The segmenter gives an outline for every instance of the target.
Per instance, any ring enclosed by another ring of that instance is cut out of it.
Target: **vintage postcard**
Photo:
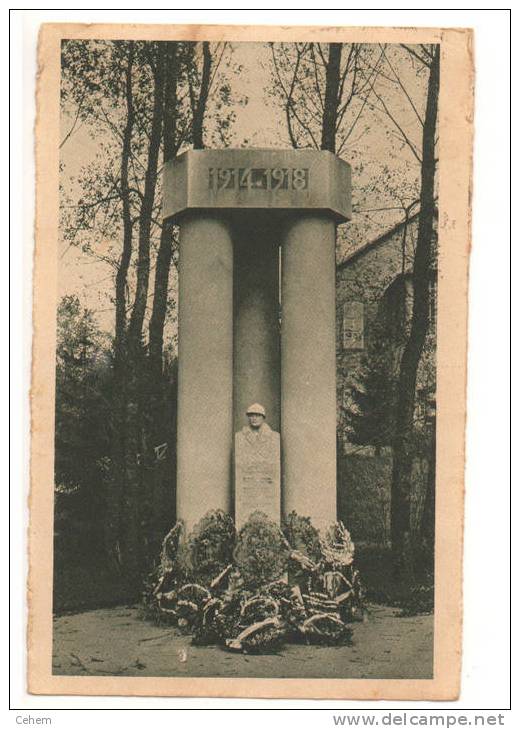
[[[50,24],[40,30],[36,134],[36,186],[28,663],[28,689],[34,694],[450,700],[460,693],[467,289],[470,244],[473,99],[472,31],[468,29]]]

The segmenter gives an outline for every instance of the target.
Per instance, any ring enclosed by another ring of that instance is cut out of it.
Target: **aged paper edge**
[[[35,694],[355,699],[456,700],[460,689],[462,620],[462,575],[468,268],[471,236],[471,187],[473,131],[473,34],[471,29],[298,27],[189,25],[45,24],[40,29],[38,61],[36,139],[36,199],[31,410],[32,423],[28,601],[28,691]],[[441,43],[441,77],[439,107],[439,221],[437,463],[435,605],[434,632],[434,678],[416,680],[386,679],[304,679],[104,677],[52,676],[52,630],[54,411],[58,217],[60,44],[62,38],[217,40],[253,42],[309,40],[376,43]]]

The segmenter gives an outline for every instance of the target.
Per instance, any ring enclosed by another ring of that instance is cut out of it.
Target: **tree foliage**
[[[104,510],[106,493],[106,469],[110,447],[110,408],[111,358],[109,338],[100,331],[92,311],[81,306],[78,296],[64,296],[58,305],[57,320],[55,426],[55,563],[56,567],[55,594],[67,600],[66,580],[61,572],[72,565],[79,569],[87,569],[103,552],[103,527],[100,517]]]
[[[61,229],[64,257],[71,249],[82,254],[84,262],[99,264],[111,286],[109,306],[113,316],[112,339],[102,338],[93,314],[72,297],[63,300],[58,314],[56,478],[59,485],[91,494],[96,487],[103,498],[91,501],[103,528],[103,543],[107,556],[136,586],[169,523],[174,519],[176,364],[175,358],[177,230],[171,221],[162,221],[162,165],[189,147],[227,146],[232,138],[236,111],[245,100],[235,92],[231,77],[241,70],[232,60],[233,47],[228,43],[67,40],[62,43],[62,151],[77,143],[93,146],[87,164],[70,172],[62,156]],[[436,95],[438,91],[438,51],[429,46],[408,47],[306,42],[270,44],[272,83],[268,92],[283,109],[289,143],[295,148],[316,148],[345,156],[354,167],[356,220],[340,236],[340,256],[352,240],[366,240],[367,231],[386,226],[390,216],[420,214],[413,272],[414,299],[412,320],[395,367],[395,352],[381,352],[381,367],[373,368],[368,389],[373,399],[359,404],[371,411],[374,427],[390,356],[395,377],[391,393],[392,445],[397,456],[394,477],[394,541],[397,545],[409,518],[406,505],[413,414],[419,362],[427,344],[428,313],[425,294],[432,258],[432,218],[436,197],[435,187]]]
[[[436,145],[439,80],[439,47],[426,45],[412,46],[371,46],[303,43],[297,44],[272,44],[273,94],[284,107],[288,136],[293,147],[311,147],[328,150],[344,156],[353,164],[355,198],[353,208],[362,227],[362,241],[366,243],[366,230],[374,214],[386,221],[392,211],[404,218],[406,232],[411,213],[418,213],[418,230],[412,269],[412,313],[410,325],[404,336],[389,338],[382,327],[365,364],[361,387],[355,390],[351,423],[355,438],[376,445],[391,444],[393,451],[391,527],[395,571],[399,579],[413,579],[410,502],[413,458],[416,447],[414,422],[419,364],[423,355],[429,328],[431,277],[434,254],[434,218],[436,207]],[[364,135],[373,147],[384,142],[384,163],[378,162],[375,152],[356,149]],[[356,236],[355,226],[350,223],[347,234]],[[352,135],[357,128],[356,140]]]
[[[425,68],[405,49],[397,45],[357,44],[275,43],[270,45],[272,61],[270,94],[284,111],[288,141],[295,148],[310,148],[330,150],[351,163],[355,184],[352,191],[354,216],[345,229],[339,228],[339,256],[367,241],[367,235],[374,238],[400,219],[417,211],[419,194],[419,173],[417,149],[420,144],[419,123],[416,117],[424,111],[427,76]]]
[[[413,309],[409,336],[406,342],[400,364],[395,415],[395,429],[393,443],[393,462],[391,516],[391,534],[394,557],[394,568],[400,580],[413,580],[414,560],[410,550],[414,550],[411,541],[411,511],[412,471],[414,450],[413,431],[418,367],[423,351],[428,331],[430,311],[429,303],[431,262],[433,247],[433,230],[435,209],[436,159],[436,139],[440,68],[440,46],[422,48],[423,62],[429,70],[427,99],[423,125],[421,160],[421,180],[419,224],[412,276],[413,286]]]
[[[109,451],[107,455],[103,523],[106,554],[136,586],[169,521],[174,517],[174,494],[171,475],[175,472],[176,363],[164,338],[168,315],[176,312],[169,285],[171,266],[176,260],[177,232],[170,221],[162,222],[161,166],[191,144],[200,148],[207,139],[227,138],[232,120],[230,87],[226,76],[233,64],[222,63],[230,54],[229,43],[215,43],[70,40],[62,44],[62,90],[63,146],[73,144],[81,128],[83,139],[87,134],[96,151],[90,161],[61,188],[61,230],[66,249],[73,247],[107,267],[113,282],[114,337],[110,373]]]
[[[58,489],[65,492],[79,490],[97,493],[101,492],[102,460],[108,455],[110,434],[108,430],[110,369],[111,363],[108,338],[99,330],[92,311],[82,307],[77,296],[64,296],[58,305],[57,320],[55,434],[56,440],[55,481]]]

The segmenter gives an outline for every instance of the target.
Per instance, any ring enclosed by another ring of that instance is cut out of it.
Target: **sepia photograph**
[[[31,560],[30,690],[39,693],[417,698],[456,698],[460,678],[462,521],[464,450],[465,319],[471,188],[472,36],[468,30],[270,28],[199,26],[66,26],[42,26],[37,134],[37,232],[34,353]]]

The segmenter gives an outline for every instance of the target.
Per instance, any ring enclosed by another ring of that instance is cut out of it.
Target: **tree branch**
[[[82,109],[84,100],[86,95],[86,91],[82,96],[78,104],[76,114],[74,120],[70,129],[61,142],[58,149],[61,149],[74,132],[78,123]]]
[[[413,101],[401,81],[399,76],[396,72],[387,55],[385,51],[384,46],[380,45],[383,54],[386,62],[392,72],[394,76],[396,81],[407,99],[417,118],[422,127],[425,124],[419,113]]]
[[[430,67],[430,64],[416,52],[408,46],[404,44],[400,44],[409,54],[413,56],[423,65],[428,68]]]

